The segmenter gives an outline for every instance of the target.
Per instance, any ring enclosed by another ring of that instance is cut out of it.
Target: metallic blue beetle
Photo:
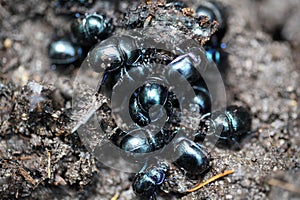
[[[84,46],[91,46],[106,38],[112,32],[113,28],[112,23],[112,19],[105,16],[106,15],[100,15],[95,13],[93,14],[89,14],[83,17],[79,18],[75,20],[71,23],[71,30],[74,42],[76,42]]]
[[[226,44],[221,42],[225,34],[227,29],[226,12],[224,7],[221,3],[210,1],[205,1],[197,8],[196,12],[196,16],[208,16],[209,20],[212,21],[216,21],[219,23],[218,30],[211,36],[210,41],[207,42],[204,46],[208,60],[217,64],[220,64],[223,56],[224,52],[223,52],[226,47]]]
[[[239,142],[248,135],[250,134],[251,126],[251,117],[250,113],[246,108],[238,106],[228,106],[223,112],[219,111],[216,112],[212,115],[209,113],[206,117],[202,119],[199,126],[202,129],[196,134],[195,141],[203,141],[206,135],[214,135],[218,140],[218,144],[221,146],[225,146],[238,149],[240,148]]]
[[[82,48],[75,44],[69,41],[64,39],[60,39],[60,40],[53,41],[49,46],[48,53],[50,59],[53,64],[70,64],[74,62],[82,57]]]

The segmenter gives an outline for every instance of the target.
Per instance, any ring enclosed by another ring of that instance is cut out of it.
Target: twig
[[[117,193],[110,199],[113,200],[117,200],[119,198],[119,194]]]
[[[25,180],[33,185],[35,185],[35,180],[30,176],[29,172],[26,171],[23,167],[19,167],[20,174],[24,177]]]
[[[230,171],[226,171],[213,177],[202,183],[198,185],[193,188],[186,191],[187,192],[189,193],[194,192],[208,184],[218,179],[230,174],[234,173],[234,170],[228,170]]]
[[[47,149],[48,159],[48,164],[47,168],[48,170],[47,169],[48,173],[48,177],[50,180],[51,176],[51,154]]]

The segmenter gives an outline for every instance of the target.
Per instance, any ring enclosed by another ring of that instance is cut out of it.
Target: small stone
[[[59,116],[55,113],[53,113],[52,116],[54,118],[58,118]]]
[[[4,47],[7,49],[11,48],[12,44],[12,43],[11,39],[7,38],[6,38],[3,43]]]
[[[25,121],[27,120],[27,115],[28,114],[24,113],[21,115],[21,119]]]

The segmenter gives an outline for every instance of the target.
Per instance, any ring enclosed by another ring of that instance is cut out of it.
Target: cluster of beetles
[[[211,112],[212,102],[208,88],[200,74],[196,72],[190,58],[171,54],[160,49],[139,47],[135,38],[127,37],[120,37],[118,41],[106,40],[115,33],[113,19],[103,14],[93,13],[83,15],[74,14],[74,19],[70,25],[70,38],[53,41],[49,46],[49,57],[54,65],[69,65],[83,58],[91,48],[100,43],[96,46],[97,50],[93,50],[90,56],[93,58],[106,57],[110,62],[109,66],[102,67],[103,76],[98,92],[110,97],[112,91],[116,83],[125,76],[127,71],[134,69],[142,70],[141,66],[151,67],[151,63],[160,62],[169,66],[171,70],[177,70],[189,83],[194,89],[196,97],[194,103],[198,106],[201,117],[198,131],[194,135],[194,140],[183,136],[176,137],[180,127],[178,120],[178,114],[174,110],[180,110],[180,101],[172,91],[156,82],[148,82],[134,91],[129,100],[129,109],[130,117],[137,127],[143,128],[153,122],[153,117],[149,113],[151,107],[161,105],[167,114],[166,125],[161,130],[151,133],[145,133],[141,131],[126,132],[116,126],[110,138],[113,143],[121,149],[133,155],[149,153],[157,150],[162,151],[169,143],[174,149],[174,157],[172,164],[184,171],[187,176],[201,175],[210,168],[210,155],[206,148],[200,144],[209,133],[216,136],[219,144],[232,146],[238,145],[245,136],[250,133],[251,123],[251,117],[249,111],[245,108],[237,106],[229,106],[223,111]],[[194,12],[184,3],[176,1],[158,1],[146,1],[135,9],[128,10],[121,21],[123,29],[129,29],[142,28],[156,24],[161,20],[170,20],[166,25],[174,26],[173,28],[182,30],[196,40],[205,38],[204,30],[210,28],[212,34],[202,44],[208,62],[214,62],[221,68],[225,45],[222,40],[226,32],[226,11],[221,3],[212,1],[203,1]],[[145,156],[145,164],[141,171],[135,175],[132,185],[134,192],[142,198],[155,199],[158,191],[168,177],[169,163],[159,159],[155,164],[149,165]],[[89,6],[94,2],[85,0],[58,1],[58,6],[77,4],[83,6]],[[161,17],[161,13],[175,13],[178,17]],[[183,21],[179,28],[177,21],[172,23],[174,19]],[[91,67],[98,71],[101,64]]]

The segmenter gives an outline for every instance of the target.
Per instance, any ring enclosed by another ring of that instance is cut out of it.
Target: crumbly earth
[[[76,133],[71,134],[71,100],[73,93],[72,86],[77,70],[74,66],[62,67],[51,65],[47,55],[47,47],[52,39],[68,34],[71,16],[64,14],[74,10],[82,13],[86,11],[105,13],[113,18],[116,25],[121,12],[129,6],[127,1],[118,2],[119,10],[109,1],[99,1],[89,8],[82,7],[77,4],[70,7],[56,7],[55,1],[21,0],[12,1],[2,0],[0,4],[0,164],[0,199],[111,199],[117,194],[119,199],[136,199],[131,187],[132,174],[120,172],[106,167],[87,150]],[[223,41],[227,44],[228,64],[223,77],[226,88],[228,105],[234,104],[248,107],[253,115],[252,134],[243,141],[241,150],[237,151],[225,148],[215,148],[211,150],[212,162],[211,170],[198,180],[201,182],[228,169],[236,170],[233,174],[216,181],[195,192],[179,197],[172,194],[166,196],[162,191],[157,199],[296,199],[300,198],[300,129],[299,104],[300,90],[299,83],[300,77],[299,12],[300,4],[298,0],[279,1],[275,0],[262,0],[250,1],[228,0],[223,2],[228,12],[228,31]],[[194,10],[201,1],[186,1]],[[130,2],[130,6],[134,6],[138,3]]]

